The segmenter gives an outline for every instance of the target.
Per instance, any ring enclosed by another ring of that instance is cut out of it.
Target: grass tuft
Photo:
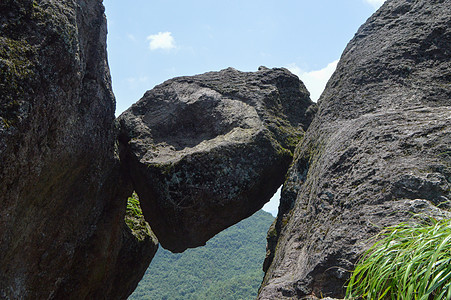
[[[383,238],[374,244],[366,253],[357,265],[347,286],[346,299],[386,299],[409,300],[451,299],[451,220],[436,220],[431,218],[426,224],[411,224],[403,223],[386,229],[379,234]]]
[[[133,235],[140,241],[144,241],[149,237],[154,236],[149,225],[145,220],[141,209],[140,204],[139,198],[135,191],[129,199],[128,197],[125,217],[125,222],[130,229]]]
[[[141,217],[143,215],[138,196],[137,196],[136,192],[133,192],[132,196],[128,198],[127,205],[127,214],[130,215],[137,217]]]

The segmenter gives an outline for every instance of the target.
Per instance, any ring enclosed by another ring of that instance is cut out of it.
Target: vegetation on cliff
[[[368,248],[370,240],[383,229],[404,222],[414,222],[412,215],[419,214],[438,219],[449,218],[449,214],[441,204],[451,199],[450,164],[449,156],[451,124],[449,117],[451,113],[450,58],[451,32],[451,1],[419,1],[392,0],[386,2],[358,31],[346,47],[334,72],[319,100],[318,112],[297,148],[281,196],[277,222],[270,238],[265,279],[260,290],[259,299],[297,299],[314,295],[342,298],[346,295],[344,288],[354,264]],[[401,247],[406,240],[402,239],[399,245],[397,241],[385,243],[388,248],[380,251],[380,272],[371,271],[379,286],[374,289],[383,294],[392,284],[383,280],[388,268],[415,263],[408,252],[401,258],[401,253],[392,248]],[[434,255],[431,249],[411,244],[407,249],[422,255]],[[394,277],[395,282],[409,278],[415,282],[420,270],[427,270],[429,266],[424,263],[411,276]],[[415,234],[411,242],[428,242]],[[416,299],[419,294],[403,299]]]
[[[284,68],[270,69],[261,66],[256,72],[242,72],[232,68],[191,76],[173,78],[147,91],[141,99],[118,117],[119,127],[120,154],[123,161],[127,161],[131,179],[140,197],[143,213],[162,246],[174,252],[179,252],[202,245],[219,232],[256,212],[271,198],[283,181],[291,162],[294,149],[314,115],[316,105],[312,102],[306,89],[299,78]]]
[[[139,198],[135,191],[127,200],[127,205],[125,217],[125,222],[130,229],[132,233],[139,241],[143,241],[147,237],[153,235],[153,234],[148,223],[145,221],[139,201]]]
[[[404,223],[385,229],[379,236],[384,237],[372,246],[356,267],[347,288],[347,299],[398,299],[451,299],[451,219],[437,221],[431,218],[429,224],[415,225]]]
[[[256,299],[258,288],[263,278],[262,265],[265,254],[266,233],[274,218],[268,213],[263,211],[259,212],[222,232],[207,242],[206,246],[194,249],[189,249],[181,254],[174,254],[160,248],[142,280],[135,291],[128,299]]]

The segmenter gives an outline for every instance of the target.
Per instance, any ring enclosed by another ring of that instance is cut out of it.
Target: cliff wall
[[[384,227],[411,220],[414,214],[438,217],[449,216],[450,185],[451,103],[451,1],[425,1],[389,0],[361,27],[345,49],[336,70],[319,100],[318,112],[301,143],[297,147],[294,160],[283,188],[277,221],[268,234],[268,254],[265,264],[266,275],[258,299],[286,299],[299,298],[309,295],[342,297],[344,292],[344,285],[356,261],[370,243],[369,239]]]

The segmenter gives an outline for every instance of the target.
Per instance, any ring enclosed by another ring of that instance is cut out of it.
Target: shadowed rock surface
[[[1,0],[0,5],[0,264],[0,299],[105,299],[125,298],[132,292],[148,265],[131,271],[127,269],[135,252],[145,257],[135,257],[135,262],[148,264],[156,249],[155,241],[148,238],[141,242],[134,238],[124,222],[126,198],[132,191],[129,183],[120,176],[119,160],[115,148],[116,138],[114,118],[115,105],[106,58],[106,24],[101,1],[66,0],[62,1]]]
[[[217,233],[256,212],[268,201],[283,181],[292,158],[292,151],[310,122],[315,109],[304,86],[297,77],[285,69],[268,69],[262,66],[258,72],[241,72],[231,68],[190,77],[181,77],[170,80],[145,93],[144,97],[119,117],[120,127],[121,156],[127,165],[134,187],[140,198],[144,214],[163,247],[175,252],[181,252],[187,248],[200,246]]]
[[[437,217],[449,216],[443,203],[450,200],[451,146],[451,1],[426,1],[388,0],[358,31],[345,50],[336,70],[319,101],[318,113],[295,152],[295,159],[283,188],[278,217],[268,234],[268,254],[265,263],[266,274],[258,299],[296,299],[308,295],[340,297],[344,295],[344,284],[360,254],[370,246],[368,239],[376,234],[383,227],[412,219],[414,212]]]
[[[176,252],[203,244],[216,233],[257,211],[272,195],[283,180],[295,146],[310,123],[316,109],[302,83],[286,70],[261,68],[256,73],[245,73],[232,69],[170,80],[151,91],[120,117],[120,151],[124,164],[119,163],[111,81],[106,60],[106,26],[101,1],[77,0],[1,0],[0,9],[0,299],[124,299],[133,291],[156,250],[156,240],[148,230],[140,230],[141,220],[135,220],[138,232],[131,232],[124,222],[126,199],[135,188],[140,196],[144,213],[166,248]],[[442,217],[450,197],[450,186],[451,4],[450,0],[390,0],[361,28],[345,50],[337,69],[321,98],[319,112],[298,147],[283,190],[279,216],[268,234],[268,254],[264,267],[267,273],[260,292],[260,299],[300,298],[309,295],[342,297],[344,283],[357,258],[369,246],[367,240],[385,226],[411,219],[413,212]]]

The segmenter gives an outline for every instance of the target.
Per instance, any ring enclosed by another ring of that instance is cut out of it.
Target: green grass
[[[132,215],[136,217],[141,217],[143,214],[140,206],[139,199],[136,193],[137,192],[133,192],[132,196],[128,198],[127,205],[127,214]]]
[[[425,224],[410,224],[404,223],[385,229],[378,237],[382,236],[382,239],[373,245],[357,265],[347,286],[346,299],[397,299],[408,300],[451,299],[451,220],[442,220],[438,221],[431,219]]]
[[[149,224],[145,221],[140,204],[138,195],[134,191],[130,198],[128,198],[127,203],[126,212],[124,220],[127,225],[130,229],[133,235],[140,241],[142,241],[149,237],[153,234],[151,231]]]

